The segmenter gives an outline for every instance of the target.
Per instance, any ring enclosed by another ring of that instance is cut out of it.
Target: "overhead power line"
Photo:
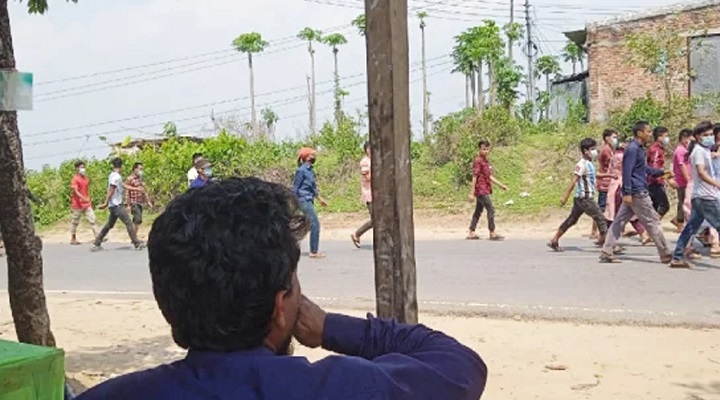
[[[182,57],[176,58],[150,63],[120,68],[116,69],[85,74],[34,83],[35,86],[49,85],[54,84],[71,81],[84,79],[136,70],[146,68],[165,65],[183,61],[194,60],[205,57],[214,56],[220,54],[236,53],[229,45],[226,49],[208,52]],[[272,45],[280,45],[300,40],[295,36],[288,36],[281,38],[275,39],[268,41]],[[323,31],[333,32],[339,30],[343,30],[351,27],[351,24],[344,24],[323,29]]]

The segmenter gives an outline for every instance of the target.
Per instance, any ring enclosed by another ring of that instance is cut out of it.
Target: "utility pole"
[[[532,121],[536,123],[535,90],[534,75],[533,71],[534,57],[534,45],[532,41],[531,23],[530,14],[530,7],[529,0],[525,0],[524,8],[525,6],[526,32],[526,55],[528,60],[527,79],[527,101],[532,102]]]
[[[394,317],[404,323],[417,323],[416,273],[414,245],[413,198],[412,194],[410,148],[409,81],[407,0],[365,0],[367,63],[368,90],[369,123],[372,169],[374,244],[376,302],[378,317]]]
[[[513,54],[513,46],[514,44],[512,39],[508,39],[508,57],[510,61],[511,65],[514,65]],[[510,0],[510,16],[509,23],[511,27],[514,23],[514,0]]]
[[[426,24],[423,17],[421,17],[420,21],[422,53],[422,64],[423,86],[423,139],[427,138],[429,133],[430,116],[429,103],[429,95],[427,83],[427,76],[426,53],[425,30]]]

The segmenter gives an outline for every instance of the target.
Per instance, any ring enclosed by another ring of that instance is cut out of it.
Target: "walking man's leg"
[[[686,268],[690,266],[683,259],[688,245],[691,241],[693,236],[697,233],[706,217],[706,215],[702,199],[694,199],[692,202],[692,207],[690,215],[679,237],[673,254],[671,266],[678,268]]]
[[[469,229],[467,239],[477,239],[478,237],[475,232],[480,218],[484,209],[484,203],[481,199],[482,196],[476,196],[476,204]]]
[[[612,224],[608,230],[605,239],[601,256],[606,258],[608,257],[612,258],[617,241],[621,237],[624,225],[630,220],[634,214],[633,210],[624,203],[622,203],[616,214]]]
[[[97,237],[98,233],[98,228],[96,218],[94,211],[91,207],[90,207],[85,210],[85,216],[87,220],[90,225],[94,237]]]
[[[604,241],[607,234],[607,227],[603,213],[599,206],[595,203],[593,199],[581,199],[580,203],[582,209],[585,214],[592,218],[595,223],[598,227],[599,233],[600,234],[599,239],[597,242],[599,244],[604,244]]]
[[[495,240],[502,239],[502,237],[496,234],[495,215],[495,210],[490,195],[483,195],[478,198],[482,203],[487,212],[488,228],[491,240]]]
[[[355,246],[359,248],[360,244],[360,240],[361,236],[371,229],[373,225],[372,222],[372,203],[368,202],[366,204],[370,217],[370,219],[363,224],[352,236],[351,238]]]
[[[98,251],[101,247],[101,244],[109,232],[115,225],[117,221],[118,217],[116,210],[119,207],[110,207],[109,210],[109,216],[108,220],[100,232],[98,236],[96,236],[94,243],[94,249]]]
[[[309,220],[310,224],[310,256],[316,258],[321,256],[319,252],[320,224],[313,202],[304,202],[300,204],[301,210],[306,216]]]
[[[652,202],[649,196],[641,194],[642,195],[634,195],[631,208],[637,216],[640,222],[645,228],[655,244],[662,262],[669,262],[671,258],[671,253],[659,223],[659,216],[653,207]]]
[[[133,204],[131,207],[132,218],[132,222],[134,226],[135,235],[137,236],[139,231],[139,228],[143,221],[143,206],[140,204]]]
[[[71,240],[70,245],[78,245],[81,243],[76,239],[77,230],[82,212],[82,210],[76,209],[71,209],[71,219],[70,226]],[[96,237],[98,232],[94,232]]]
[[[562,252],[563,250],[559,245],[559,241],[564,234],[568,230],[577,223],[580,217],[584,213],[577,199],[573,199],[573,206],[569,215],[561,224],[557,231],[555,235],[548,244],[548,247],[557,252]]]
[[[120,206],[116,207],[117,218],[121,220],[125,226],[128,234],[134,246],[139,249],[143,247],[143,243],[139,240],[136,234],[132,219],[124,207]]]
[[[677,214],[674,222],[675,222],[677,228],[680,229],[684,223],[686,218],[684,210],[684,205],[686,193],[686,188],[682,188],[678,187],[677,190],[677,202],[678,200],[677,209]]]

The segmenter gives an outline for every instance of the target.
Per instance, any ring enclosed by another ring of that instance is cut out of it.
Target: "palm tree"
[[[279,119],[278,115],[270,108],[265,108],[261,110],[261,116],[268,135],[270,138],[274,138],[276,124]]]
[[[564,61],[572,63],[573,74],[576,74],[576,67],[579,62],[583,71],[584,69],[584,52],[582,48],[572,41],[568,41],[563,50],[562,55]]]
[[[347,40],[345,36],[339,33],[334,33],[322,38],[322,42],[332,48],[334,59],[334,69],[335,91],[335,114],[336,124],[339,125],[342,114],[342,100],[343,92],[340,87],[340,82],[338,64],[338,58],[339,46],[346,44]]]
[[[310,101],[309,103],[310,115],[309,119],[310,123],[310,134],[316,134],[316,90],[315,67],[315,57],[314,59],[315,52],[313,44],[322,40],[322,31],[306,27],[296,36],[300,39],[308,42],[308,50],[311,61],[310,96]]]
[[[545,76],[546,82],[546,90],[549,94],[550,90],[550,75],[554,76],[560,73],[561,69],[557,56],[545,55],[540,57],[536,60],[535,69],[536,77]]]
[[[258,127],[256,115],[254,83],[254,76],[252,56],[253,54],[263,52],[269,45],[269,43],[263,39],[260,33],[254,32],[242,34],[235,39],[232,43],[236,51],[247,54],[250,77],[251,118],[251,123],[254,130],[256,131]]]
[[[455,37],[455,46],[453,47],[452,56],[455,67],[452,71],[452,73],[460,72],[466,77],[466,108],[475,107],[476,105],[475,94],[475,81],[474,77],[475,73],[475,66],[470,53],[471,41],[471,36],[469,31],[465,31]]]
[[[425,20],[429,15],[424,11],[418,13],[417,16],[420,22],[419,26],[421,31],[421,44],[422,48],[421,52],[423,81],[423,137],[425,138],[429,134],[430,114],[429,93],[427,83],[426,47],[425,34],[425,29],[426,25]]]
[[[359,34],[364,37],[366,34],[367,27],[365,14],[364,13],[359,15],[350,23],[357,28]]]

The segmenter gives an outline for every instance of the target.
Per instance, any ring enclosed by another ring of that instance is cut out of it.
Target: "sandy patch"
[[[720,399],[720,331],[673,328],[652,328],[577,324],[553,322],[470,318],[423,315],[421,319],[423,323],[452,335],[482,355],[491,370],[485,398],[494,400],[513,399],[654,399],[663,400],[694,399]],[[153,300],[94,299],[65,295],[53,295],[48,298],[53,330],[60,345],[67,351],[67,373],[83,384],[91,386],[116,375],[174,360],[183,356],[183,352],[174,345],[169,335],[169,331]],[[0,297],[0,338],[14,339],[6,297]],[[296,353],[316,360],[326,355],[324,351],[296,347]],[[351,311],[352,315],[362,316],[363,312]]]

